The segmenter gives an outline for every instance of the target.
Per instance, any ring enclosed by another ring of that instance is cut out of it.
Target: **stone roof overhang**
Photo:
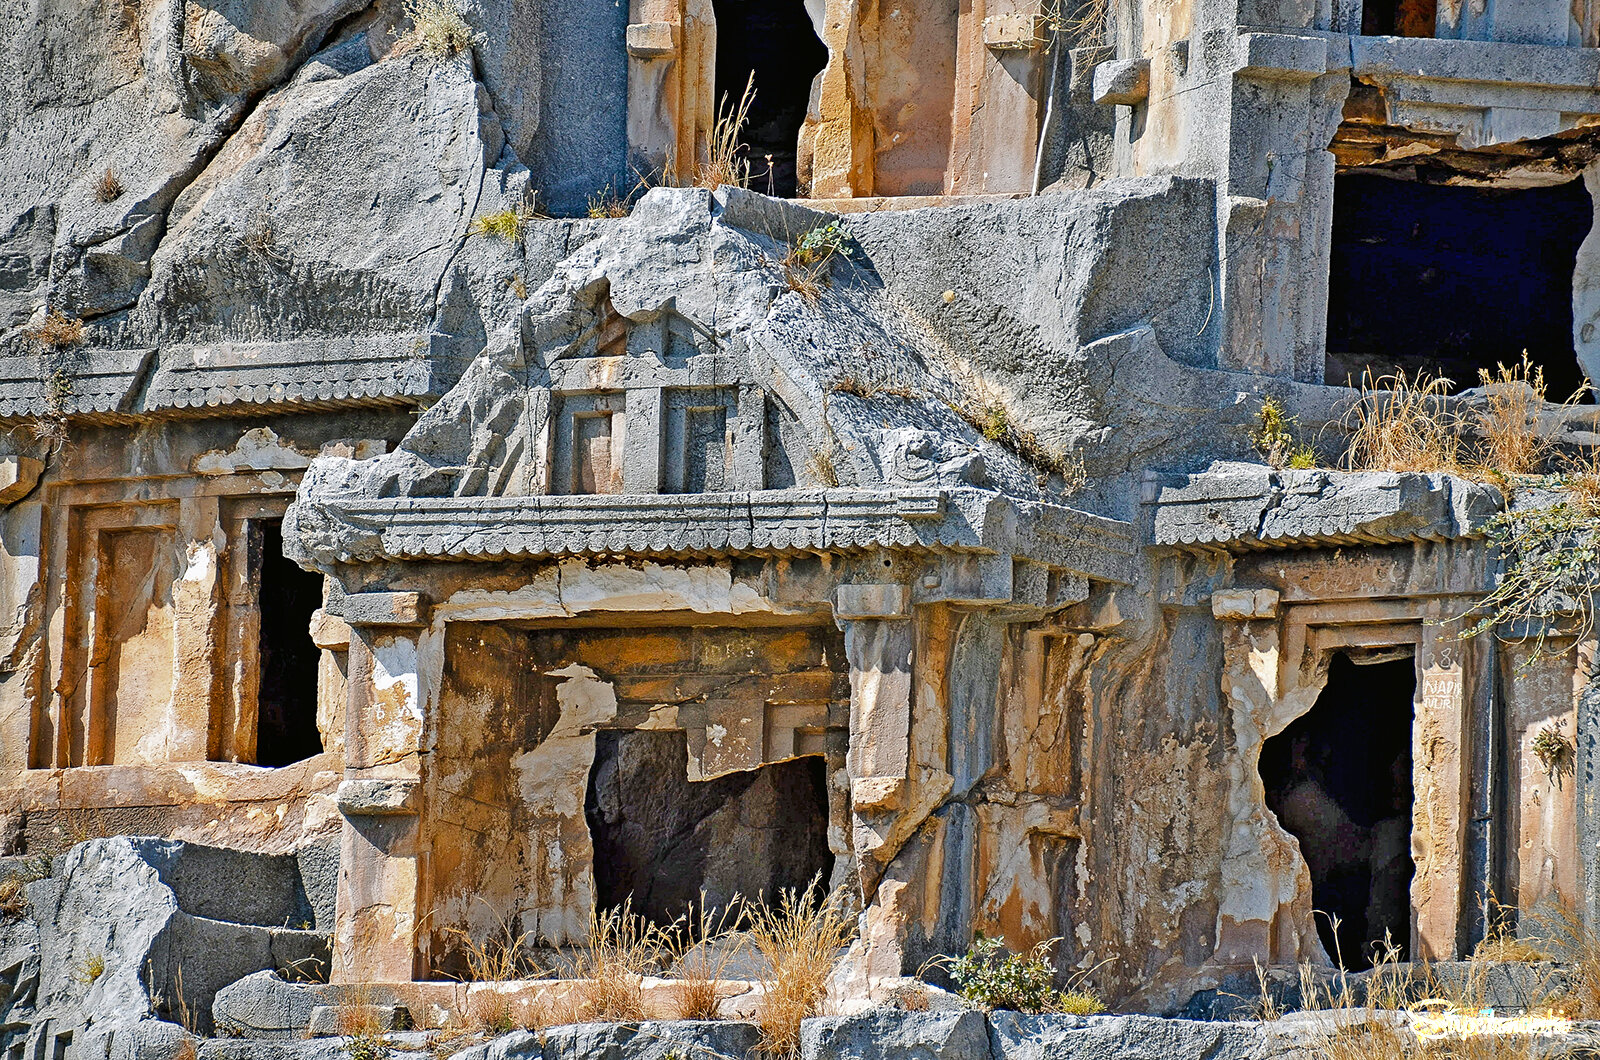
[[[1373,545],[1418,541],[1439,541],[1478,536],[1483,523],[1503,507],[1500,493],[1491,487],[1451,475],[1436,473],[1348,472],[1324,470],[1275,470],[1262,465],[1220,464],[1198,474],[1146,473],[1142,502],[1151,511],[1152,544],[1190,550],[1246,550]]]
[[[296,503],[289,513],[314,560],[325,563],[437,560],[490,560],[595,555],[628,556],[853,552],[884,548],[1011,555],[1107,582],[1131,583],[1135,544],[1132,524],[1053,504],[1019,501],[995,492],[972,488],[866,490],[775,490],[687,495],[609,495],[464,498],[334,499]]]
[[[63,351],[58,383],[33,356],[0,357],[0,419],[49,417],[57,414],[112,419],[161,414],[216,415],[239,412],[241,406],[314,408],[359,405],[415,404],[439,398],[459,373],[446,349],[444,335],[409,332],[358,338],[343,337],[275,342],[178,345],[161,348]]]

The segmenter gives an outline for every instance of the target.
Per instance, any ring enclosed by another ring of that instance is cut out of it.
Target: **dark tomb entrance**
[[[1593,222],[1593,207],[1582,180],[1539,188],[1493,189],[1432,184],[1359,172],[1336,176],[1329,285],[1326,382],[1331,385],[1360,384],[1364,370],[1376,378],[1401,370],[1445,375],[1458,390],[1479,386],[1478,370],[1519,364],[1523,351],[1544,371],[1551,401],[1562,401],[1584,383],[1573,342],[1573,277],[1578,249]]]
[[[281,520],[262,520],[251,525],[259,539],[252,542],[259,556],[258,595],[260,620],[257,743],[256,763],[265,766],[284,766],[318,754],[323,750],[317,723],[319,649],[310,636],[312,613],[322,605],[323,576],[305,570],[283,555]]]
[[[812,84],[829,57],[807,14],[803,0],[713,0],[717,27],[716,46],[715,97],[720,111],[735,108],[753,74],[755,95],[741,139],[747,144],[751,190],[783,197],[797,196],[798,137],[809,105]]]
[[[699,907],[704,890],[706,909],[714,919],[736,895],[776,900],[779,889],[804,889],[819,875],[826,888],[834,862],[826,840],[828,815],[825,761],[821,756],[807,756],[702,781],[687,780],[687,738],[682,730],[602,730],[596,734],[596,752],[586,798],[586,814],[593,843],[598,908],[615,909],[631,899],[631,910],[662,926]]]
[[[1268,805],[1284,828],[1296,837],[1310,870],[1317,928],[1329,955],[1351,969],[1369,968],[1386,931],[1405,961],[1411,935],[1410,886],[1414,870],[1410,849],[1413,797],[1411,745],[1416,682],[1414,661],[1409,657],[1358,665],[1341,652],[1332,659],[1327,684],[1312,709],[1264,744],[1260,765]],[[1338,920],[1337,938],[1331,918]]]

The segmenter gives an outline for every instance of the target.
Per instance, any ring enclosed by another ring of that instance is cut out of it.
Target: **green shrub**
[[[1048,950],[1058,939],[1046,940],[1026,954],[1008,954],[1002,943],[979,934],[966,954],[950,963],[950,972],[963,998],[986,1009],[1002,1009],[1028,1013],[1065,1012],[1082,1015],[1103,1011],[1105,1006],[1096,994],[1074,981],[1064,993],[1054,987],[1055,968],[1048,958]]]

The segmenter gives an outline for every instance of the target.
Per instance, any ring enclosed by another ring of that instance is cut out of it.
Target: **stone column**
[[[813,13],[813,23],[830,56],[813,92],[816,105],[802,126],[798,148],[798,166],[801,188],[815,198],[844,198],[870,196],[875,193],[872,115],[866,103],[869,95],[865,55],[876,43],[864,40],[857,0],[825,0],[825,13],[819,24]]]
[[[956,65],[951,157],[946,189],[952,194],[1030,192],[1043,110],[1048,55],[1041,36],[1044,29],[1040,0],[975,0],[961,16]]]
[[[716,114],[715,87],[715,21],[711,0],[632,0],[626,42],[629,59],[628,94],[628,133],[630,150],[643,172],[658,172],[667,183],[687,183],[705,157]]]
[[[1424,622],[1418,660],[1419,685],[1413,734],[1414,803],[1412,837],[1412,852],[1416,867],[1411,893],[1414,921],[1411,959],[1452,960],[1462,948],[1465,904],[1473,899],[1465,874],[1470,816],[1466,764],[1471,761],[1471,737],[1468,714],[1469,693],[1464,660],[1471,646],[1459,639],[1456,625]]]
[[[1268,811],[1259,766],[1263,743],[1313,706],[1321,686],[1283,688],[1279,592],[1265,589],[1216,592],[1212,599],[1213,616],[1222,623],[1224,660],[1223,689],[1231,715],[1233,734],[1229,771],[1229,788],[1213,962],[1220,965],[1279,964],[1309,959],[1327,963],[1313,920],[1310,873],[1295,841]]]
[[[360,593],[343,598],[343,617],[350,627],[345,776],[336,796],[345,820],[342,836],[332,976],[334,982],[404,982],[413,980],[418,943],[422,839],[419,815],[420,755],[424,724],[421,665],[426,618],[425,602],[415,593]]]

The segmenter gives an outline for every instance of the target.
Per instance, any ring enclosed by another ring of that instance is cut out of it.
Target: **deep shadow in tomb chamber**
[[[260,619],[257,742],[256,764],[281,767],[320,753],[323,749],[317,723],[317,699],[320,650],[311,638],[310,623],[314,611],[322,605],[323,576],[303,569],[283,555],[281,520],[264,520],[254,524],[259,534],[259,611]]]
[[[834,861],[827,844],[826,764],[821,756],[807,756],[698,782],[686,779],[687,737],[681,730],[603,730],[597,733],[596,753],[587,792],[586,814],[593,843],[598,907],[616,908],[631,898],[631,909],[661,926],[699,906],[701,891],[713,918],[735,895],[776,897],[779,889],[804,888],[819,874],[826,887]]]
[[[1584,379],[1574,351],[1572,328],[1573,275],[1578,248],[1592,225],[1593,209],[1582,179],[1546,188],[1492,189],[1439,185],[1362,173],[1347,173],[1336,176],[1329,285],[1326,382],[1334,386],[1360,381],[1365,368],[1378,378],[1403,367],[1411,376],[1422,370],[1449,377],[1456,391],[1479,385],[1478,370],[1518,363],[1525,349],[1534,365],[1543,367],[1551,400],[1562,401],[1579,389]]]
[[[807,112],[813,81],[827,63],[828,55],[807,14],[803,0],[713,0],[717,27],[716,44],[715,99],[720,109],[725,95],[730,107],[735,107],[753,72],[755,93],[742,138],[747,146],[751,189],[784,197],[795,197],[797,190],[797,161],[799,133]]]
[[[1386,928],[1405,960],[1411,932],[1409,891],[1414,868],[1410,852],[1413,794],[1411,743],[1416,677],[1411,657],[1358,665],[1342,652],[1331,661],[1327,683],[1312,709],[1264,744],[1260,765],[1268,805],[1284,828],[1296,837],[1311,872],[1313,905],[1320,935],[1330,957],[1342,957],[1347,968],[1362,969],[1372,965],[1373,945],[1383,940]],[[1336,947],[1330,916],[1340,921]]]

